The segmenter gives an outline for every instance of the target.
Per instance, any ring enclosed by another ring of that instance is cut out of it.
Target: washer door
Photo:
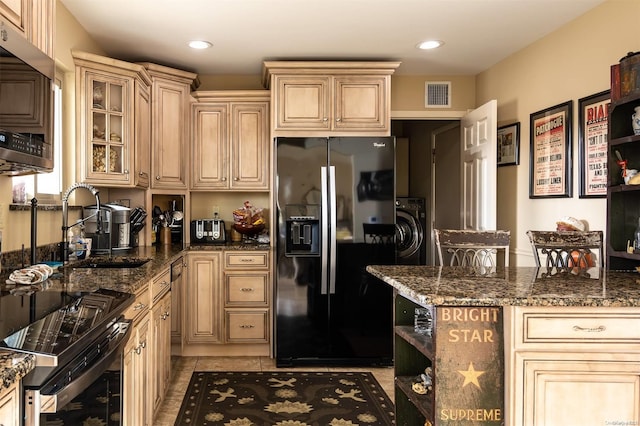
[[[408,258],[414,256],[420,249],[424,237],[422,227],[415,216],[405,210],[398,209],[396,212],[396,245],[398,258]]]

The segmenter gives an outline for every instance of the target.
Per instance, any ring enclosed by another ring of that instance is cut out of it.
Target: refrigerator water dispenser
[[[319,227],[319,221],[317,217],[313,216],[292,216],[287,219],[286,232],[286,250],[285,254],[289,256],[320,256]]]

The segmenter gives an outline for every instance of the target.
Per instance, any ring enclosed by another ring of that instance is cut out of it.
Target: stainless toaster
[[[224,221],[219,219],[201,219],[199,220],[191,220],[191,244],[226,244],[226,231]]]

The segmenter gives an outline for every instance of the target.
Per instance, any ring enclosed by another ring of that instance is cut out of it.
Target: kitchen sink
[[[96,257],[73,262],[64,266],[67,268],[136,268],[145,264],[152,259],[148,258],[118,257],[106,257],[104,258]]]

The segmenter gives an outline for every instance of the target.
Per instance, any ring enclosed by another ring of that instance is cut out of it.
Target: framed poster
[[[497,166],[515,165],[519,164],[520,127],[520,122],[499,127],[497,133]]]
[[[610,91],[608,90],[578,100],[579,114],[578,138],[579,150],[579,176],[580,180],[579,193],[579,198],[590,198],[605,197],[607,192],[608,116],[608,111],[610,103]]]
[[[571,134],[572,124],[572,100],[561,104],[530,114],[530,198],[572,197],[572,160],[571,156],[572,152]]]

